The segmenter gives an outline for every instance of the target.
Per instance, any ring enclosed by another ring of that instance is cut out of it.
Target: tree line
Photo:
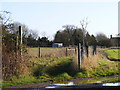
[[[66,25],[62,26],[63,28],[63,30],[58,30],[55,35],[53,40],[49,40],[47,36],[40,37],[35,30],[32,30],[28,28],[25,24],[21,24],[20,22],[15,22],[11,23],[9,17],[5,17],[11,12],[6,12],[8,11],[4,12],[4,16],[3,14],[0,14],[2,28],[3,38],[3,42],[9,43],[7,42],[11,40],[15,43],[16,41],[16,37],[18,34],[19,28],[17,27],[22,26],[23,33],[22,37],[23,35],[23,44],[30,47],[49,47],[47,46],[51,47],[53,43],[63,43],[64,47],[65,46],[73,45],[72,46],[79,44],[77,43],[82,43],[80,44],[85,45],[92,46],[90,45],[104,46],[108,47],[112,45],[109,38],[104,34],[102,33],[100,33],[95,36],[92,34],[91,36],[89,33],[86,29],[88,24],[88,22],[84,20],[80,21],[81,27],[82,28],[77,28],[76,26],[72,25]]]
[[[66,25],[64,29],[65,30],[61,30],[57,31],[54,38],[54,42],[59,43],[63,43],[65,47],[66,46],[70,46],[69,45],[75,46],[73,45],[78,45],[78,43],[81,43],[82,45],[93,46],[94,45],[99,46],[103,46],[110,47],[112,45],[109,38],[104,34],[102,33],[100,33],[95,36],[92,34],[91,36],[87,30],[85,34],[84,31],[80,28],[70,28],[72,27],[70,26],[75,27],[74,25]]]

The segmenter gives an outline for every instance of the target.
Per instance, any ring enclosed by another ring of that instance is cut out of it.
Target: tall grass
[[[79,78],[82,77],[93,77],[102,76],[113,75],[120,74],[119,67],[118,69],[120,62],[111,61],[106,58],[103,54],[104,53],[97,53],[97,54],[93,56],[86,57],[85,56],[83,60],[81,60],[81,65],[80,69],[81,67],[81,72],[76,73],[75,77]],[[76,65],[73,66],[76,66],[77,65],[77,58],[76,60],[75,58],[74,63],[76,63]]]
[[[97,55],[86,57],[85,56],[81,63],[81,68],[87,68],[85,69],[96,68],[97,66],[97,60],[99,57],[99,55],[95,54]]]
[[[23,55],[21,56],[20,57],[20,52],[19,51],[13,52],[7,52],[7,50],[8,49],[4,48],[2,54],[2,69],[3,79],[8,80],[10,80],[8,79],[12,76],[17,76],[22,74],[26,74],[29,70],[26,64],[26,63],[25,59]]]

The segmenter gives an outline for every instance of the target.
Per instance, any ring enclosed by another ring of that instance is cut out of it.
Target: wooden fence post
[[[68,56],[68,51],[66,47],[66,56]]]
[[[81,62],[81,44],[79,42],[78,47],[78,70],[80,70]]]
[[[96,45],[93,45],[93,55],[97,54],[96,53]]]
[[[40,59],[41,55],[41,48],[39,46],[39,51],[38,56]]]
[[[18,59],[18,54],[19,44],[19,38],[17,34],[16,39],[16,48],[15,52],[16,50],[16,54],[17,56],[16,56]]]
[[[77,48],[75,46],[75,56],[77,53]]]
[[[0,80],[2,81],[2,73],[3,72],[2,69],[3,71],[2,67],[3,69],[2,62],[2,37],[3,33],[2,35],[2,29],[0,24]],[[2,90],[2,82],[1,82],[0,86]]]
[[[88,48],[89,48],[86,44],[86,55],[88,58],[89,52]]]

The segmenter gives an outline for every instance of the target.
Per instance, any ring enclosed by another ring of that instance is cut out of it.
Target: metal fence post
[[[20,39],[19,37],[20,43],[20,54],[22,57],[22,45],[21,47],[22,43],[22,28],[23,27],[19,26],[19,33]]]
[[[20,44],[22,44],[22,26],[19,26],[19,30],[20,40]]]

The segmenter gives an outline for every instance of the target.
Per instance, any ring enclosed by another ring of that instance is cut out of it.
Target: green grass
[[[120,71],[118,67],[119,67],[120,62],[116,61],[118,62],[112,61],[108,61],[102,58],[100,59],[98,59],[97,67],[95,68],[86,68],[82,70],[85,70],[81,72],[77,72],[74,77],[76,78],[87,77],[97,77],[104,76],[119,75],[120,73]]]
[[[29,65],[28,65],[30,69],[30,73],[31,72],[29,75],[25,75],[19,76],[18,77],[14,76],[10,77],[11,78],[7,81],[3,81],[3,87],[9,86],[26,84],[33,83],[49,82],[54,81],[62,81],[69,80],[73,78],[77,78],[90,77],[95,77],[104,76],[120,74],[120,72],[118,68],[118,66],[120,63],[119,61],[112,61],[106,60],[103,58],[102,57],[97,59],[97,67],[91,68],[85,68],[83,69],[82,67],[81,71],[76,71],[78,70],[73,71],[72,63],[73,57],[44,57],[40,58],[30,58],[29,61]],[[108,49],[104,50],[104,51],[108,51],[106,50]],[[116,57],[115,54],[114,56]],[[75,73],[72,73],[73,72]]]
[[[12,86],[20,85],[32,83],[38,82],[40,81],[36,79],[36,77],[25,75],[27,76],[18,76],[20,77],[13,76],[9,78],[11,79],[7,81],[3,81],[2,87],[3,85],[3,87]]]
[[[74,82],[75,85],[88,84],[89,84],[97,83],[97,81],[102,81],[102,83],[114,82],[119,80],[119,77],[94,77],[96,78],[84,79],[80,79],[68,81],[61,81],[57,83],[61,84],[60,83],[68,84],[70,82]]]
[[[30,64],[29,67],[31,67],[31,75],[24,75],[16,77],[17,76],[9,77],[11,78],[7,81],[3,81],[3,87],[17,85],[19,85],[33,83],[45,82],[49,82],[59,80],[64,80],[73,78],[67,73],[71,72],[70,69],[72,62],[73,57],[60,57],[62,58],[54,57],[51,58],[49,57],[45,58],[35,58],[29,59]]]
[[[98,64],[97,68],[94,69],[93,75],[96,76],[101,76],[114,75],[120,74],[119,67],[118,69],[120,62],[116,61],[112,61],[106,60],[102,58],[100,59],[98,59]]]
[[[105,49],[103,50],[109,59],[120,59],[120,49]]]
[[[30,61],[32,66],[30,67],[32,67],[32,71],[34,76],[38,76],[43,74],[46,73],[52,76],[60,74],[64,72],[68,72],[69,69],[71,64],[72,64],[72,59],[74,58],[70,57],[60,57],[62,58],[56,57],[50,57],[52,58],[48,57],[46,58],[39,58],[33,59],[35,58],[28,60]]]

